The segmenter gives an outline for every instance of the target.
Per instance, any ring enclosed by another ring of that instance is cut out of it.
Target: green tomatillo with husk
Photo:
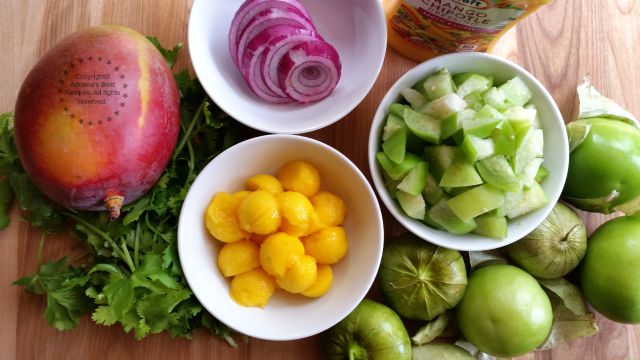
[[[564,199],[581,210],[608,214],[618,210],[628,215],[640,212],[640,132],[636,118],[621,107],[598,93],[589,82],[585,82],[577,88],[580,100],[580,112],[577,120],[567,124],[570,147],[570,160],[567,178],[563,193]]]
[[[522,239],[508,246],[507,251],[508,255],[515,263],[533,276],[544,279],[552,279],[561,277],[572,271],[580,262],[584,256],[587,249],[587,235],[586,228],[580,217],[571,209],[562,203],[557,203],[544,221],[533,231]]]
[[[388,304],[403,317],[418,320],[430,320],[456,306],[463,296],[467,283],[466,271],[464,261],[459,251],[435,246],[409,233],[391,241],[385,246],[378,275],[379,284]]]

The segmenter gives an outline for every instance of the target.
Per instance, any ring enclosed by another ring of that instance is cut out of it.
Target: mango
[[[140,33],[124,26],[104,25],[85,29],[70,35],[48,51],[29,73],[20,90],[15,109],[15,139],[21,162],[34,184],[50,198],[63,206],[81,210],[101,210],[108,209],[112,218],[119,216],[121,206],[137,199],[150,189],[161,175],[169,161],[176,144],[180,123],[178,91],[170,69],[157,49]]]

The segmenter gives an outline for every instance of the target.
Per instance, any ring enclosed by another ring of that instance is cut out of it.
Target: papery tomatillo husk
[[[562,277],[574,269],[585,255],[587,244],[587,235],[585,226],[581,219],[572,209],[561,203],[557,203],[547,218],[533,231],[525,237],[507,247],[507,252],[510,258],[520,267],[535,277],[546,279],[550,279]]]

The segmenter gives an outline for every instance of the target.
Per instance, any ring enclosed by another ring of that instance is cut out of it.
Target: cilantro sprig
[[[198,172],[215,156],[238,141],[241,134],[247,135],[248,131],[220,110],[208,97],[197,79],[191,78],[187,71],[182,71],[174,76],[180,93],[181,130],[176,149],[164,173],[152,189],[140,199],[124,207],[120,218],[111,222],[105,212],[84,212],[60,208],[45,197],[31,182],[20,164],[14,141],[12,114],[0,114],[0,213],[0,230],[9,224],[7,212],[13,198],[17,199],[23,211],[24,218],[44,233],[58,232],[66,222],[73,225],[76,234],[86,242],[90,256],[84,257],[85,263],[70,265],[66,257],[40,264],[34,273],[14,282],[30,292],[47,296],[45,319],[60,331],[75,328],[83,314],[89,314],[95,323],[107,326],[118,324],[127,332],[133,332],[138,339],[167,330],[172,336],[188,337],[201,325],[235,346],[234,332],[206,312],[190,290],[182,272],[177,251],[177,234],[178,216],[185,197]],[[165,58],[170,67],[174,65],[182,45],[178,45],[171,50],[164,49],[156,38],[149,38]]]

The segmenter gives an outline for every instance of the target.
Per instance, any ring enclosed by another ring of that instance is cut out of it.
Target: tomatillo
[[[604,224],[597,229],[588,240],[587,252],[580,266],[580,286],[587,299],[596,310],[611,320],[626,323],[640,323],[640,268],[640,215],[615,218]]]
[[[332,360],[350,359],[355,360],[411,360],[412,354],[410,339],[402,321],[398,315],[388,307],[372,300],[364,299],[349,315],[329,330],[326,334],[324,350],[327,359]]]
[[[564,199],[580,209],[586,211],[599,212],[607,214],[618,210],[628,214],[632,214],[640,210],[640,130],[629,122],[613,119],[596,117],[574,121],[567,125],[571,149],[568,173],[563,193]]]
[[[553,318],[552,307],[549,298],[535,279],[523,270],[512,265],[498,264],[484,267],[474,270],[470,277],[464,296],[457,308],[457,316],[460,329],[465,338],[483,352],[500,357],[512,357],[521,355],[533,350],[545,341],[550,332]]]

